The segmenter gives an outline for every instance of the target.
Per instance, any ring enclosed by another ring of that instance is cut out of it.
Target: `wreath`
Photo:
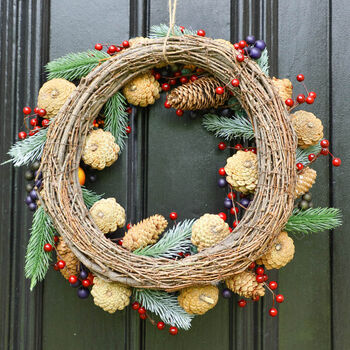
[[[148,319],[160,329],[170,324],[169,332],[176,335],[178,328],[189,329],[193,316],[203,314],[215,306],[219,297],[219,289],[223,284],[222,296],[229,299],[235,293],[243,297],[237,304],[243,308],[249,300],[258,301],[268,289],[274,298],[270,316],[277,316],[276,303],[283,302],[284,295],[275,293],[277,281],[268,281],[267,270],[281,268],[294,258],[294,246],[291,234],[304,234],[337,227],[342,223],[338,208],[312,208],[310,190],[316,178],[316,171],[309,166],[321,155],[331,155],[334,167],[342,163],[329,152],[329,141],[323,138],[323,124],[313,113],[294,109],[304,103],[311,104],[316,100],[316,93],[298,94],[294,100],[291,80],[268,77],[268,56],[264,41],[251,36],[235,44],[222,39],[209,39],[203,30],[196,32],[180,27],[152,26],[150,38],[137,37],[123,42],[120,46],[96,44],[95,50],[70,54],[47,64],[48,80],[40,89],[33,116],[30,106],[23,109],[25,124],[30,131],[18,133],[20,140],[10,149],[9,154],[15,166],[30,165],[24,176],[28,179],[26,203],[34,214],[25,267],[26,276],[31,279],[31,289],[44,278],[50,265],[51,253],[56,251],[57,261],[54,265],[77,291],[79,298],[87,298],[91,292],[95,304],[110,313],[124,309],[133,299],[132,308],[138,311],[141,318]],[[174,226],[167,229],[169,223],[163,215],[155,214],[121,231],[128,222],[124,208],[115,198],[105,198],[84,187],[86,172],[90,181],[96,180],[96,175],[91,169],[102,170],[116,162],[124,148],[127,135],[132,131],[128,125],[128,119],[133,108],[150,106],[159,98],[161,92],[167,93],[165,108],[174,108],[179,118],[189,111],[191,117],[201,117],[204,127],[221,139],[218,149],[230,152],[225,166],[219,170],[218,186],[225,189],[224,213],[204,213],[200,218],[178,221],[176,212],[169,214]],[[156,322],[149,313],[155,313],[162,321]],[[304,85],[304,76],[300,73],[296,79]],[[246,146],[232,142],[236,138]]]

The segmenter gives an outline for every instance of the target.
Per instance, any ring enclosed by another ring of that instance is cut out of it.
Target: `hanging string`
[[[175,24],[176,10],[177,0],[174,0],[174,2],[171,0],[168,1],[169,17],[169,26],[167,34],[164,40],[163,51],[163,55],[166,62],[169,63],[169,62],[166,55],[166,47],[167,41],[170,36],[170,32],[172,35],[176,35],[175,34],[174,28]]]

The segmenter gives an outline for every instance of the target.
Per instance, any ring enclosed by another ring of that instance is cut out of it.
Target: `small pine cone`
[[[303,195],[309,191],[315,182],[316,180],[317,172],[313,169],[309,167],[305,167],[297,176],[297,179],[295,191],[295,198],[297,198]]]
[[[98,277],[95,277],[93,286],[91,290],[91,293],[94,299],[94,303],[105,311],[112,313],[116,312],[118,310],[123,310],[130,302],[130,297],[132,293],[131,288],[127,286],[120,283],[114,282],[108,282]]]
[[[115,142],[115,138],[110,132],[104,131],[101,128],[96,130],[92,130],[88,135],[85,142],[82,153],[82,158],[85,164],[90,165],[93,169],[103,170],[107,165],[107,167],[111,165],[118,159],[118,155],[120,148]]]
[[[210,285],[205,286],[197,286],[185,288],[181,290],[178,297],[178,301],[180,305],[187,313],[192,314],[201,315],[205,313],[211,309],[217,304],[219,295],[219,290],[216,286]]]
[[[46,114],[45,118],[51,118],[55,116],[59,111],[64,104],[71,93],[75,90],[76,86],[72,83],[64,79],[59,78],[50,80],[43,84],[39,91],[37,106],[46,110]]]
[[[311,146],[318,144],[323,137],[323,126],[321,120],[316,117],[313,113],[301,110],[300,110],[291,115],[291,122],[294,129],[297,135],[298,139],[298,146],[303,149],[305,149]]]
[[[147,105],[154,104],[155,100],[160,97],[160,85],[158,82],[150,72],[147,72],[139,75],[124,86],[123,93],[129,103],[137,106],[146,107]]]
[[[76,275],[79,269],[79,261],[62,238],[61,236],[58,243],[56,247],[57,257],[57,261],[62,260],[66,263],[65,267],[62,269],[60,271],[64,278],[68,279],[72,275]]]
[[[197,247],[199,251],[212,246],[223,240],[227,236],[230,234],[229,225],[224,221],[216,214],[205,214],[196,220],[192,227],[192,233],[191,240],[193,244]]]
[[[106,234],[106,233],[113,232],[119,227],[123,227],[125,225],[126,217],[124,208],[118,203],[117,203],[115,198],[110,198],[106,199],[102,199],[96,202],[90,209],[90,213],[94,221],[101,231]]]
[[[255,190],[258,179],[257,155],[250,151],[246,152],[242,151],[238,151],[237,153],[227,159],[227,163],[225,167],[226,177],[227,182],[236,190],[240,192],[245,193],[254,192]]]
[[[186,110],[201,110],[209,108],[216,108],[219,106],[223,105],[229,96],[227,89],[224,89],[224,93],[220,95],[216,93],[216,88],[222,85],[216,78],[212,77],[203,77],[194,81],[178,87],[172,90],[168,96],[167,95],[167,100],[173,108],[177,109]]]
[[[254,298],[257,296],[261,297],[265,295],[265,290],[263,284],[256,282],[256,276],[253,272],[249,271],[244,271],[224,281],[228,288],[235,293],[243,297],[248,298]]]
[[[282,231],[273,246],[268,252],[257,260],[256,263],[260,265],[264,265],[267,270],[274,269],[278,269],[285,266],[289,262],[293,259],[295,250],[294,244],[292,238],[289,237],[287,232]]]
[[[292,98],[293,86],[290,80],[288,79],[278,79],[274,77],[272,79],[273,86],[274,85],[277,90],[279,94],[279,95],[283,101],[283,102],[289,98]]]
[[[160,234],[164,231],[168,224],[167,220],[161,215],[157,214],[143,220],[137,224],[132,226],[125,234],[123,238],[123,247],[127,248],[127,249],[132,251],[146,246],[152,244],[156,243]]]

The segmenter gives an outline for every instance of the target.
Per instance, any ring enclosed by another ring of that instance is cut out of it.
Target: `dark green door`
[[[350,350],[350,310],[347,297],[350,286],[347,270],[350,238],[347,234],[349,208],[348,199],[350,187],[347,175],[350,169],[348,151],[350,122],[347,111],[349,96],[349,65],[348,24],[350,17],[350,3],[346,0],[295,0],[218,0],[177,1],[177,24],[196,29],[205,29],[208,36],[236,41],[251,33],[267,41],[270,52],[271,72],[278,77],[295,79],[295,74],[304,73],[309,87],[316,90],[318,95],[313,111],[323,122],[335,153],[343,158],[342,167],[334,171],[325,160],[317,163],[318,181],[313,189],[314,201],[321,206],[333,205],[342,208],[345,219],[344,226],[336,231],[295,239],[296,253],[294,261],[278,273],[274,274],[286,299],[276,319],[271,319],[266,312],[272,306],[269,294],[263,300],[242,310],[237,308],[236,299],[228,301],[221,299],[218,306],[207,314],[194,320],[192,330],[173,337],[140,320],[130,309],[110,315],[95,307],[91,300],[80,300],[60,275],[51,270],[45,281],[31,293],[23,272],[25,250],[31,218],[23,204],[24,194],[23,171],[6,166],[0,167],[1,200],[0,269],[0,349],[46,350],[95,349],[207,349],[240,350],[261,349]],[[1,161],[6,159],[5,153],[15,139],[21,124],[20,110],[25,104],[35,105],[37,90],[45,77],[42,67],[47,61],[71,52],[92,48],[96,42],[117,43],[134,36],[146,35],[151,25],[168,22],[167,1],[161,0],[2,0],[0,5],[1,69],[0,105],[1,127],[0,147]],[[216,170],[225,163],[225,155],[217,150],[217,140],[202,129],[199,120],[192,120],[187,116],[181,119],[158,104],[135,116],[131,121],[132,132],[128,142],[128,147],[117,164],[101,173],[94,190],[117,198],[127,208],[128,216],[133,222],[157,212],[165,215],[174,210],[183,218],[197,217],[203,213],[221,211],[223,195],[216,186]]]

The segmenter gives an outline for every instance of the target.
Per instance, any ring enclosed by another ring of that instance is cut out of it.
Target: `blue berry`
[[[38,208],[37,207],[36,203],[33,203],[33,202],[28,205],[28,206],[31,211],[34,211]]]
[[[245,40],[246,41],[248,45],[253,45],[256,41],[256,39],[254,35],[248,35]]]
[[[249,54],[251,58],[255,59],[259,59],[260,58],[262,53],[260,49],[256,47],[252,47]]]
[[[227,198],[225,198],[224,203],[225,208],[229,209],[232,208],[233,204],[232,206],[232,203],[231,199]]]
[[[86,279],[88,276],[88,272],[84,270],[81,270],[80,272],[80,276],[82,279]]]
[[[266,48],[266,43],[262,40],[257,40],[254,45],[254,47],[262,51]]]
[[[72,284],[70,284],[71,287],[76,288],[80,286],[81,285],[81,281],[79,279],[76,283]]]
[[[248,207],[250,203],[250,200],[247,198],[243,198],[240,200],[240,204],[244,207]]]
[[[25,203],[28,205],[32,203],[33,203],[33,201],[30,195],[28,195],[25,200]]]
[[[219,178],[218,181],[218,186],[222,188],[224,188],[227,184],[226,180],[224,179],[226,178]]]
[[[222,291],[222,296],[225,298],[231,298],[233,293],[228,288],[224,288]]]
[[[38,198],[37,192],[34,190],[32,190],[29,194],[33,201],[37,200]]]
[[[84,299],[88,298],[88,297],[90,293],[89,289],[82,287],[80,287],[77,292],[79,298]]]

